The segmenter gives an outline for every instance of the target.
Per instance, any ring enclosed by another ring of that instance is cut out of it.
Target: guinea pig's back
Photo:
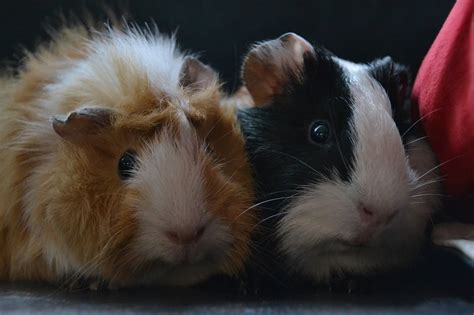
[[[28,232],[24,224],[24,219],[21,211],[22,197],[26,192],[25,180],[35,164],[39,162],[38,157],[48,151],[48,145],[56,140],[51,130],[49,117],[54,110],[41,102],[45,86],[55,81],[59,72],[70,66],[72,61],[82,57],[80,53],[80,46],[84,45],[86,39],[84,28],[79,27],[64,30],[55,34],[53,42],[38,47],[34,54],[27,52],[16,75],[7,72],[0,75],[0,158],[0,171],[2,178],[0,185],[0,279],[9,278],[15,266],[10,262],[16,260],[15,253],[30,251],[34,261],[39,255],[33,253],[36,251],[34,242],[28,242]],[[46,274],[46,269],[41,271],[32,269],[17,271],[25,274],[25,277],[34,278],[37,273]],[[41,264],[30,264],[36,268],[42,269]]]
[[[0,171],[2,175],[2,180],[0,183],[0,201],[2,206],[0,208],[0,228],[3,228],[7,223],[7,213],[13,205],[12,202],[9,202],[11,198],[10,187],[12,183],[12,168],[15,162],[13,147],[14,139],[19,131],[18,124],[17,122],[21,117],[17,115],[18,111],[12,110],[15,106],[12,100],[12,92],[15,87],[15,80],[12,78],[4,77],[0,79],[0,144],[1,148],[0,153],[0,159],[2,162],[0,165]],[[0,244],[4,244],[0,239]]]
[[[12,193],[12,188],[14,180],[15,156],[12,149],[14,136],[18,133],[15,129],[15,121],[19,120],[12,109],[12,92],[15,86],[15,79],[5,76],[0,79],[0,159],[2,162],[0,165],[0,171],[2,175],[2,180],[0,183],[0,274],[0,280],[7,279],[9,272],[8,268],[10,259],[10,249],[17,239],[16,234],[11,232],[15,225],[18,227],[19,219],[14,210],[18,194]],[[12,224],[15,220],[17,223]]]

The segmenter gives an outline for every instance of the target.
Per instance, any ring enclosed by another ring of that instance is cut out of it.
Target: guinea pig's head
[[[219,106],[221,95],[216,75],[213,70],[193,58],[180,56],[175,50],[173,40],[142,38],[136,34],[100,43],[85,60],[81,61],[53,85],[49,86],[45,101],[71,109],[53,116],[51,132],[57,145],[56,152],[45,157],[42,165],[30,180],[31,187],[40,187],[28,199],[32,219],[38,229],[38,239],[44,240],[44,255],[51,268],[68,279],[79,277],[95,279],[117,286],[148,284],[191,285],[218,273],[235,274],[241,269],[248,252],[248,242],[253,224],[252,204],[254,197],[250,172],[243,141],[233,116],[223,113]]]
[[[366,64],[357,64],[340,59],[324,49],[312,45],[296,34],[288,33],[277,39],[258,44],[251,49],[244,62],[243,79],[255,102],[255,107],[239,111],[239,116],[261,194],[262,222],[275,229],[276,243],[290,269],[319,281],[325,281],[345,273],[368,274],[404,265],[415,257],[424,239],[425,227],[437,200],[438,185],[432,168],[435,162],[431,151],[422,138],[415,138],[405,100],[408,87],[408,73],[405,67],[393,62],[389,57]]]

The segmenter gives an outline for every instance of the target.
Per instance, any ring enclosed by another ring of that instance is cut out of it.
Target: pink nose
[[[168,239],[173,243],[177,245],[187,245],[198,242],[201,238],[204,233],[205,229],[205,225],[196,229],[184,230],[177,231],[177,230],[170,231],[166,231],[165,234]]]
[[[385,225],[391,222],[396,215],[397,211],[389,211],[385,210],[383,211],[378,211],[375,209],[362,205],[358,209],[362,223],[368,225],[372,226],[376,226]]]
[[[398,211],[377,211],[376,209],[361,205],[358,210],[360,216],[361,224],[359,227],[359,231],[352,241],[353,245],[363,245],[368,243],[371,239],[376,230],[380,227],[386,225],[392,221],[397,212]]]

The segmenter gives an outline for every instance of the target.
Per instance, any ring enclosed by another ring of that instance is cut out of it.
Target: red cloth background
[[[413,90],[413,101],[418,104],[423,126],[440,163],[443,163],[440,169],[443,177],[447,194],[456,198],[461,209],[460,214],[464,220],[474,222],[474,17],[474,0],[458,0],[454,6],[423,62],[416,78]]]

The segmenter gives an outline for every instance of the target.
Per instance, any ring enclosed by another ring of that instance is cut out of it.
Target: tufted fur
[[[105,281],[117,286],[151,283],[186,285],[200,281],[215,273],[237,274],[247,256],[249,236],[253,225],[252,211],[239,215],[253,203],[252,182],[242,139],[231,108],[221,109],[219,103],[222,97],[217,79],[212,77],[205,86],[181,85],[182,71],[186,56],[177,49],[175,40],[159,34],[156,30],[144,31],[134,28],[95,30],[80,25],[64,28],[56,34],[53,41],[39,47],[36,52],[28,53],[18,74],[0,80],[0,153],[2,181],[0,187],[0,280],[36,280],[56,282],[86,279]],[[83,108],[106,108],[111,114],[107,122],[93,128],[72,129],[71,136],[55,133],[50,119]],[[200,225],[202,220],[207,224],[203,237],[197,242],[184,263],[180,257],[184,249],[173,246],[165,236],[166,229],[185,229]],[[131,149],[137,152],[139,163],[131,179],[124,181],[119,178],[117,169],[118,161],[124,152]]]

